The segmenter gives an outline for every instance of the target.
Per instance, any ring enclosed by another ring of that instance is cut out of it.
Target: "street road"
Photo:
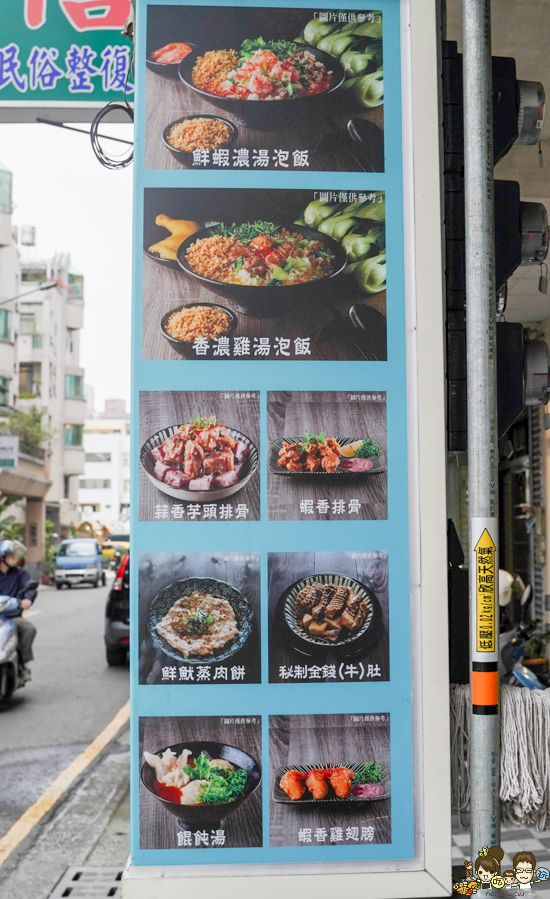
[[[0,713],[0,779],[2,800],[0,804],[0,838],[55,778],[96,736],[106,726],[129,697],[128,668],[109,668],[106,663],[103,639],[104,609],[112,575],[108,574],[107,588],[75,587],[70,590],[40,589],[33,608],[32,620],[38,631],[34,645],[35,661],[31,664],[32,681],[14,694],[10,704]]]

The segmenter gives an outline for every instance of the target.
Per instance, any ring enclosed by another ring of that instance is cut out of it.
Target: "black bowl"
[[[348,576],[334,573],[320,573],[303,578],[290,585],[283,593],[278,601],[275,614],[278,633],[282,645],[291,646],[302,655],[326,657],[329,653],[339,659],[364,654],[374,638],[379,636],[382,619],[381,607],[375,593],[359,581]],[[319,581],[324,584],[332,584],[350,586],[355,592],[369,603],[371,610],[358,632],[333,643],[312,636],[299,626],[294,608],[296,596],[301,589],[314,581]]]
[[[195,273],[186,263],[185,256],[189,248],[195,241],[211,236],[211,229],[204,229],[187,238],[178,249],[178,260],[181,267],[186,274],[216,294],[232,301],[238,311],[246,315],[265,317],[280,315],[295,307],[296,303],[308,299],[315,298],[326,292],[334,291],[334,279],[342,274],[347,264],[347,255],[340,243],[314,229],[293,224],[281,225],[291,232],[300,233],[304,238],[318,240],[333,254],[334,260],[331,272],[321,279],[287,286],[253,286],[221,282],[210,279]]]
[[[176,80],[179,78],[179,67],[181,63],[161,63],[146,57],[146,65],[148,69],[164,77]],[[192,50],[192,54],[188,55],[196,55],[198,49],[198,45],[189,41],[181,41],[181,43],[186,43]]]
[[[245,597],[233,586],[215,578],[193,577],[177,581],[162,589],[153,600],[149,608],[148,617],[148,629],[155,644],[164,654],[174,659],[179,663],[204,665],[218,663],[226,660],[242,649],[251,634],[253,623],[253,615],[251,607]],[[156,630],[156,626],[165,616],[177,600],[184,596],[188,596],[195,590],[208,593],[226,600],[232,607],[239,631],[237,637],[211,656],[191,656],[185,657],[167,642]]]
[[[179,163],[187,167],[193,167],[193,153],[188,151],[183,151],[172,146],[168,140],[168,134],[173,126],[184,121],[192,119],[205,118],[219,121],[227,125],[232,130],[228,141],[222,146],[225,149],[232,147],[236,142],[238,138],[238,128],[229,120],[216,115],[204,114],[194,114],[182,117],[170,123],[164,128],[162,139],[165,146]],[[202,169],[214,167],[212,163],[198,167]]]
[[[215,827],[236,810],[257,788],[261,782],[261,767],[254,758],[239,748],[227,744],[211,741],[187,741],[177,744],[173,744],[154,753],[160,757],[169,748],[179,756],[184,749],[189,749],[196,758],[204,749],[211,758],[222,758],[247,771],[249,775],[244,794],[230,803],[189,806],[179,805],[159,797],[154,789],[155,775],[154,769],[144,762],[141,768],[141,780],[145,787],[169,813],[175,816],[183,829],[199,829]]]
[[[226,313],[230,318],[230,323],[227,331],[223,336],[231,336],[236,330],[238,326],[238,318],[232,310],[225,306],[212,303],[197,302],[185,304],[172,309],[163,316],[160,323],[160,329],[163,336],[168,342],[173,350],[179,355],[187,359],[210,359],[214,358],[214,352],[215,348],[212,344],[203,356],[198,357],[193,351],[193,341],[184,341],[173,337],[166,330],[166,325],[171,315],[176,312],[196,306],[204,306],[219,309]]]
[[[186,87],[213,105],[232,113],[238,122],[259,130],[283,128],[303,121],[305,116],[319,116],[341,88],[345,80],[345,72],[339,61],[327,54],[311,46],[296,45],[309,51],[332,72],[332,83],[327,91],[315,95],[277,101],[256,101],[219,97],[197,88],[192,81],[192,71],[197,59],[204,51],[196,50],[183,59],[179,66],[179,77]]]

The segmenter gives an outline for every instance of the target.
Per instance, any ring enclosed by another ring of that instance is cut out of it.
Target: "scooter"
[[[17,688],[23,687],[25,683],[24,673],[19,660],[17,626],[13,619],[21,615],[20,599],[31,591],[36,591],[39,583],[35,581],[29,581],[16,597],[0,596],[0,708]]]
[[[500,633],[499,641],[500,657],[499,669],[501,681],[507,684],[524,687],[530,690],[539,689],[545,690],[550,685],[548,675],[537,676],[526,666],[522,664],[524,655],[524,649],[537,627],[537,622],[527,620],[527,613],[533,598],[533,589],[531,584],[523,589],[520,600],[520,623],[515,627]],[[510,588],[510,599],[506,595],[506,589],[501,592],[500,602],[501,608],[507,606],[513,593]],[[506,572],[500,572],[501,576],[507,574],[510,579],[514,577]]]

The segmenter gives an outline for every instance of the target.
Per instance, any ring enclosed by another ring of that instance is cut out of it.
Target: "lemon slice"
[[[340,448],[340,455],[344,457],[349,458],[353,457],[355,453],[360,447],[363,441],[361,439]]]

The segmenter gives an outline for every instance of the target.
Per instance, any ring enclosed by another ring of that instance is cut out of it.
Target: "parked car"
[[[106,604],[105,636],[106,658],[109,666],[121,666],[127,663],[129,647],[129,578],[130,570],[128,553],[123,559],[118,570]]]
[[[95,538],[73,538],[63,540],[59,546],[55,562],[55,583],[58,590],[65,584],[69,589],[75,584],[88,583],[95,587],[106,584],[106,579],[102,563],[101,550]]]

